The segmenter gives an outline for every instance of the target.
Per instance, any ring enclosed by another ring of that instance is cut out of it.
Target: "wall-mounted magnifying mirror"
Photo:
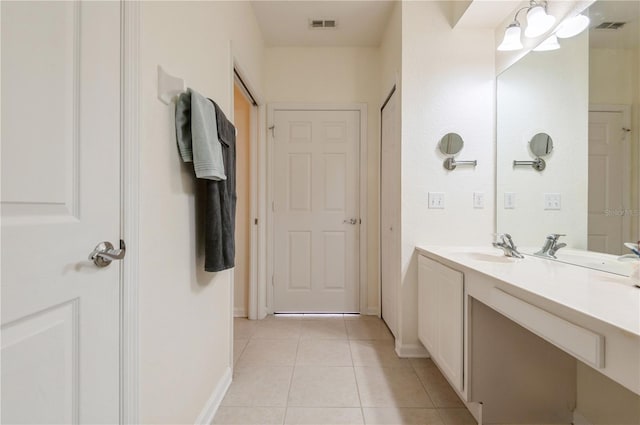
[[[446,155],[455,155],[459,153],[462,149],[464,145],[464,141],[460,135],[456,133],[449,133],[442,137],[439,143],[439,148],[440,152]]]
[[[548,134],[544,133],[538,133],[533,137],[529,143],[529,147],[531,152],[534,156],[539,157],[545,156],[549,154],[553,151],[553,140]]]

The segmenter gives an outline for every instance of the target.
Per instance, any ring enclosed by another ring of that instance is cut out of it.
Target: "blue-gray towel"
[[[180,94],[176,107],[176,130],[177,142],[183,161],[189,162],[193,161],[196,177],[211,180],[225,180],[226,178],[221,144],[218,133],[215,107],[210,101],[195,91],[190,89],[185,93]]]

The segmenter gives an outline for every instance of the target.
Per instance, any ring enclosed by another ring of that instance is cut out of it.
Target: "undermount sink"
[[[468,257],[476,261],[488,262],[493,263],[513,263],[519,259],[517,259],[512,257],[508,257],[499,252],[497,250],[495,254],[472,252],[465,253]]]

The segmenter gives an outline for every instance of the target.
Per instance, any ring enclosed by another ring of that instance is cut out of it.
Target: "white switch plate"
[[[545,193],[544,196],[544,209],[547,210],[561,210],[561,194],[559,193]]]
[[[484,207],[484,192],[474,192],[473,195],[473,207],[477,209],[483,209]]]
[[[429,209],[444,209],[445,207],[444,202],[444,198],[445,194],[441,192],[429,192],[428,195],[428,203]]]
[[[511,192],[505,192],[504,195],[504,209],[515,209],[516,195],[515,193]]]

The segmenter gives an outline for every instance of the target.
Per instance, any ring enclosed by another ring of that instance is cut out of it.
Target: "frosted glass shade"
[[[556,35],[552,35],[549,37],[538,46],[532,50],[539,52],[540,51],[550,51],[560,49],[561,46],[559,44]]]
[[[584,15],[580,14],[568,19],[564,20],[560,25],[555,33],[558,38],[569,38],[578,35],[588,27],[590,23],[590,18]]]
[[[505,30],[505,35],[502,43],[498,46],[497,50],[502,51],[510,51],[519,50],[523,48],[523,46],[520,40],[521,36],[521,29],[519,24],[513,23]]]
[[[555,17],[548,15],[542,6],[538,5],[531,8],[527,13],[527,27],[525,31],[525,36],[529,38],[540,36],[549,30],[555,22]]]

